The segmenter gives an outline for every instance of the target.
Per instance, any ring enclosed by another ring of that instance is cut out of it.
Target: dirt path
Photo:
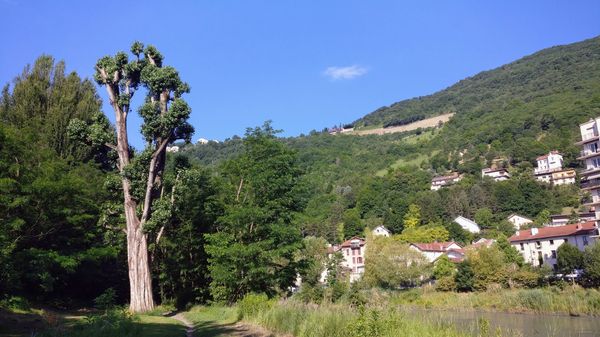
[[[186,318],[183,313],[179,313],[171,317],[181,322],[186,328],[186,336],[189,337],[266,337],[275,337],[275,335],[264,329],[258,326],[253,325],[240,322],[232,324],[222,324],[212,321],[203,321],[195,325]]]
[[[195,328],[193,324],[188,320],[187,320],[183,314],[184,313],[177,313],[177,314],[172,317],[172,318],[177,320],[181,322],[186,328],[186,337],[194,337]]]

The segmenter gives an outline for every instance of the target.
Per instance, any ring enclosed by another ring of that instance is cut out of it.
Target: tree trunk
[[[128,268],[128,272],[130,287],[130,311],[137,313],[152,310],[154,305],[151,274],[148,257],[147,241],[147,237],[143,230],[143,224],[140,220],[137,214],[137,202],[131,197],[131,184],[128,178],[122,175],[122,184],[124,200],[124,209],[126,221]],[[118,167],[121,174],[130,162],[129,157],[130,157],[127,131],[127,111],[123,111],[116,103],[116,93],[119,89],[107,85],[108,94],[116,114],[117,142],[117,150],[119,158],[119,163]]]
[[[148,259],[147,240],[146,235],[138,224],[137,229],[128,226],[127,235],[128,260],[130,288],[130,311],[135,312],[145,312],[154,309],[154,304],[152,290],[152,283]]]

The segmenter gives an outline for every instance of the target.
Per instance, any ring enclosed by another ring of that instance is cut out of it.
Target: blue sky
[[[187,99],[193,110],[191,122],[196,128],[194,139],[201,137],[222,140],[235,134],[243,135],[245,128],[258,125],[269,119],[287,135],[296,135],[340,123],[350,122],[380,107],[403,99],[430,94],[478,72],[490,69],[550,46],[574,42],[600,35],[600,1],[413,1],[302,1],[272,0],[139,2],[125,1],[45,1],[0,0],[0,30],[2,34],[2,46],[0,50],[0,83],[9,82],[29,63],[44,52],[65,61],[68,69],[90,77],[97,58],[120,50],[128,50],[131,42],[137,40],[156,45],[166,57],[165,62],[176,67],[192,89]],[[134,116],[130,122],[131,140],[140,149],[139,119]],[[112,119],[113,111],[105,104],[104,111]],[[107,101],[103,87],[98,94]]]

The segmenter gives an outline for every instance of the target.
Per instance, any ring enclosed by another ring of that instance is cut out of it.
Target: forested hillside
[[[549,48],[498,68],[480,73],[432,95],[402,101],[376,111],[356,121],[355,126],[383,125],[414,116],[429,116],[452,112],[457,113],[444,127],[383,136],[362,136],[334,135],[313,131],[310,135],[280,139],[297,151],[305,173],[307,207],[300,220],[306,233],[322,235],[331,239],[361,232],[347,229],[382,222],[398,232],[403,230],[402,220],[410,204],[417,203],[424,214],[423,224],[432,223],[447,223],[456,215],[474,216],[482,208],[493,211],[496,225],[510,212],[520,212],[532,217],[561,211],[562,207],[579,205],[576,189],[561,189],[539,185],[533,181],[530,173],[536,157],[552,150],[559,150],[565,155],[565,166],[578,167],[576,159],[579,149],[574,145],[579,133],[578,124],[600,113],[600,37],[573,44]],[[213,165],[238,153],[240,141],[235,139],[222,142],[188,147],[184,153],[204,164]],[[454,169],[471,177],[461,186],[438,192],[428,192],[429,177]],[[511,170],[516,179],[506,183],[485,185],[480,176],[480,169],[488,166],[497,158]],[[528,200],[528,194],[536,200],[540,194],[547,198],[528,205],[520,204],[517,200]],[[557,196],[555,200],[545,194]]]

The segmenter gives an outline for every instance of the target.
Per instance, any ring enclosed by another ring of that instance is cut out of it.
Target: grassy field
[[[600,291],[593,289],[587,289],[566,287],[563,291],[557,288],[523,289],[504,289],[495,291],[464,293],[428,291],[421,289],[416,289],[401,292],[379,293],[379,296],[384,297],[378,301],[385,301],[392,305],[414,305],[429,308],[460,310],[479,310],[498,311],[518,313],[535,313],[581,315],[587,315],[600,316]]]
[[[429,118],[405,125],[393,127],[385,128],[381,127],[375,128],[366,128],[353,131],[347,134],[362,135],[366,135],[375,134],[379,135],[391,133],[403,132],[415,130],[419,128],[426,128],[437,127],[441,121],[441,124],[446,123],[455,113],[449,113]]]
[[[56,336],[73,337],[106,337],[111,336],[134,337],[180,337],[185,336],[185,327],[178,321],[172,318],[147,315],[128,315],[120,311],[103,314],[86,315],[72,312],[60,312],[32,309],[25,312],[21,310],[14,311],[0,310],[0,337],[16,337],[45,336],[52,337]]]
[[[389,170],[393,170],[400,167],[405,166],[414,166],[418,167],[426,160],[438,153],[440,151],[435,151],[430,154],[421,154],[423,153],[409,155],[405,157],[399,159],[388,167],[388,168],[380,170],[376,172],[376,176],[380,177],[386,175]]]

